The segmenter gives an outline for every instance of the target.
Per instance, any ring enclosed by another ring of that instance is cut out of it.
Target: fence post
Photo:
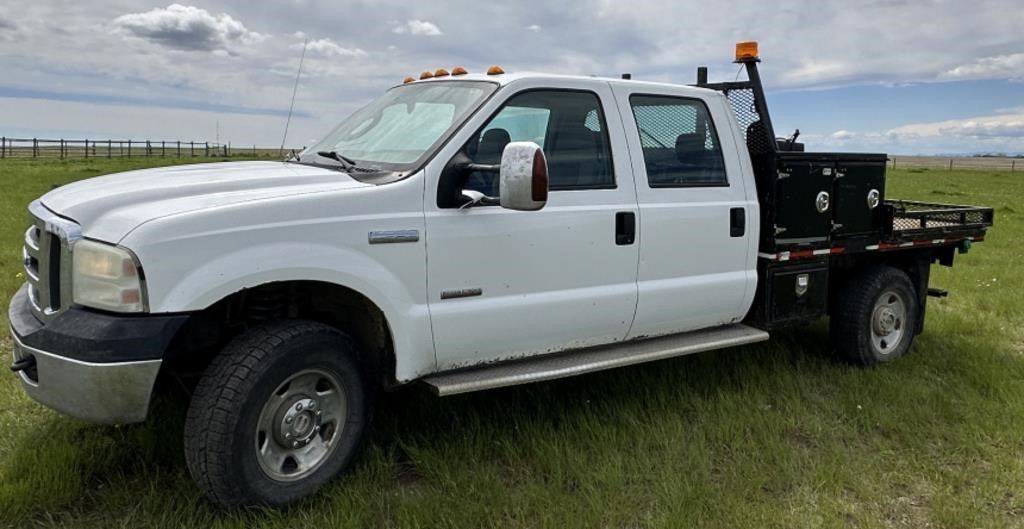
[[[87,140],[84,140],[84,156],[87,160],[88,159],[89,153],[89,140],[85,139]]]
[[[953,161],[952,157],[949,161],[949,170],[952,171],[953,167]]]
[[[194,157],[195,156],[194,147],[194,142],[190,141],[190,156]]]
[[[161,157],[164,157],[166,153],[166,150],[165,141],[161,141]]]
[[[127,154],[128,158],[131,158],[132,140],[128,140],[128,147]]]
[[[37,138],[33,138],[33,158],[36,158],[38,154],[38,140]]]
[[[6,137],[0,137],[0,158],[5,158],[6,156]]]
[[[111,158],[112,154],[112,140],[109,140],[108,138],[108,148],[107,152],[108,158]]]
[[[205,156],[208,157],[210,156],[209,142],[205,142]]]
[[[1011,162],[1011,173],[1015,171],[1015,159],[1012,159]]]
[[[252,151],[252,154],[254,158],[256,155],[256,146],[254,143]]]
[[[178,142],[177,140],[176,157],[180,158],[181,156],[181,144],[180,139]]]

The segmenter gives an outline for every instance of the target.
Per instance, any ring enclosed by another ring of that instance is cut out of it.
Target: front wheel
[[[831,332],[834,348],[849,361],[865,365],[888,362],[900,357],[910,349],[914,337],[919,311],[914,287],[906,273],[895,268],[883,266],[866,270],[843,287],[839,294],[830,322]]]
[[[352,340],[338,330],[320,323],[292,320],[257,327],[233,340],[214,360],[200,380],[186,417],[185,446],[187,466],[202,491],[214,501],[228,508],[259,506],[281,507],[310,494],[351,465],[362,444],[369,422],[369,403]]]

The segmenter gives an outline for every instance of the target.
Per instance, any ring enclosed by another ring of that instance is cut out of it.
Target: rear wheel
[[[893,267],[882,266],[866,270],[839,291],[837,303],[830,321],[831,332],[834,348],[849,361],[865,365],[893,361],[911,348],[919,315],[914,287],[906,273]]]
[[[336,329],[318,323],[292,320],[274,323],[254,329],[238,337],[217,356],[202,377],[191,402],[186,420],[185,445],[187,466],[203,493],[226,508],[261,506],[281,507],[312,493],[351,465],[364,440],[369,420],[369,403],[351,339]]]

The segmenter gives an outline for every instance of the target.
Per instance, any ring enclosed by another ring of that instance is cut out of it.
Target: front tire
[[[907,352],[912,344],[919,315],[916,293],[913,284],[905,272],[885,265],[865,270],[857,277],[845,285],[839,293],[830,322],[833,347],[847,360],[862,365],[869,365],[893,361]]]
[[[370,419],[370,403],[351,338],[334,328],[314,322],[291,320],[259,326],[239,336],[217,355],[200,380],[188,410],[185,427],[185,451],[187,466],[200,489],[212,500],[228,509],[259,506],[282,507],[314,492],[352,464],[363,443]]]

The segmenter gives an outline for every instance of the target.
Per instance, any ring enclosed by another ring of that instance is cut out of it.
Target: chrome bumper
[[[15,364],[32,356],[36,360],[34,369],[17,371],[18,376],[26,393],[35,400],[62,413],[95,423],[114,424],[141,422],[146,418],[154,385],[162,360],[147,360],[127,362],[93,363],[68,358],[49,352],[26,346],[12,327],[10,335],[14,344],[13,354]]]

